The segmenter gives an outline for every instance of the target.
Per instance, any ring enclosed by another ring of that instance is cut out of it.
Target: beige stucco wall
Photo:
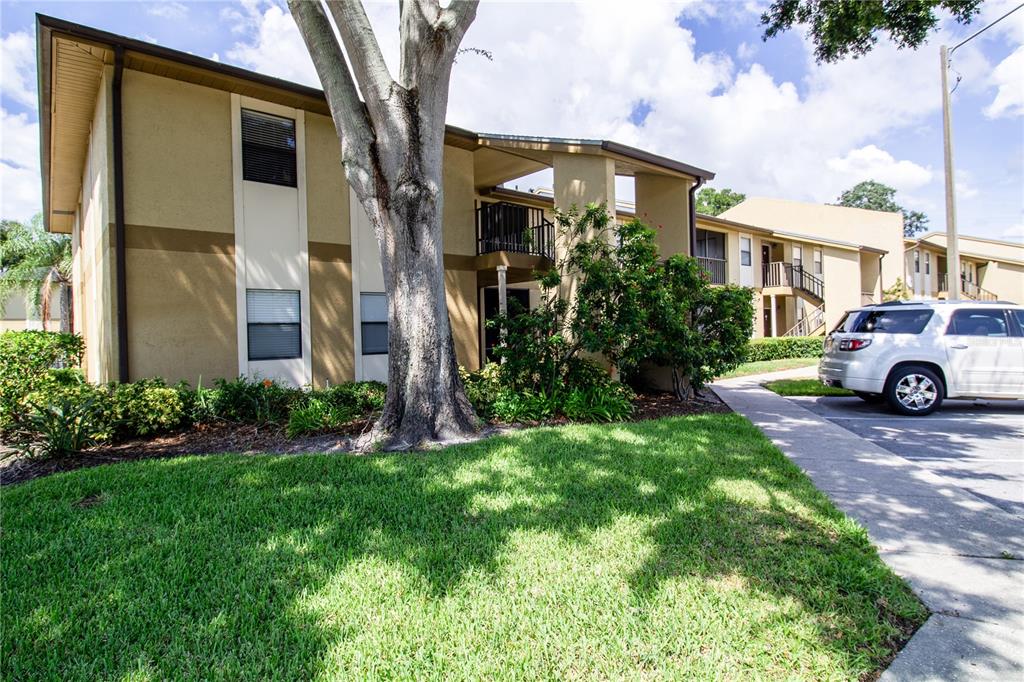
[[[656,230],[659,249],[663,258],[678,254],[689,254],[689,188],[692,183],[683,179],[651,174],[636,174],[635,180],[636,216]]]
[[[752,197],[723,213],[720,217],[769,229],[791,232],[874,247],[888,252],[883,264],[882,274],[883,286],[888,289],[899,278],[903,277],[903,220],[901,214],[759,197]]]
[[[126,69],[123,82],[123,114],[129,367],[131,379],[159,376],[170,381],[186,380],[195,386],[200,379],[206,386],[217,378],[231,379],[238,375],[230,94],[225,92]]]
[[[859,252],[825,246],[823,250],[823,278],[825,290],[825,308],[826,330],[831,330],[847,310],[861,306],[860,278],[861,274]]]
[[[90,381],[105,382],[117,379],[117,353],[116,306],[114,271],[112,153],[110,116],[112,67],[106,67],[99,87],[82,179],[82,192],[73,241],[74,270],[78,277],[74,299],[77,327],[83,337],[86,347],[82,367]]]
[[[312,249],[309,266],[312,366],[313,384],[318,387],[353,380],[355,375],[354,366],[354,355],[352,293],[352,275],[350,258],[330,258],[328,254],[316,254],[320,249]]]
[[[126,69],[123,80],[123,126],[125,181],[125,218],[128,225],[179,228],[233,233],[233,202],[230,95],[226,92]]]
[[[443,210],[443,253],[472,256],[476,254],[475,199],[473,152],[446,145],[444,151],[443,179],[444,185]]]
[[[451,322],[457,361],[462,366],[470,370],[478,369],[480,365],[480,324],[478,306],[478,294],[476,273],[471,271],[455,270],[445,270],[446,299]]]
[[[128,312],[130,374],[132,380],[147,377],[161,377],[172,383],[183,379],[195,387],[201,381],[205,387],[217,378],[232,379],[238,376],[234,252],[230,244],[211,244],[201,231],[190,231],[195,251],[158,248],[127,248]]]
[[[985,239],[961,234],[958,239],[960,251],[964,253],[997,259],[1024,262],[1024,244]],[[946,249],[947,241],[946,234],[942,232],[931,232],[921,236],[921,239],[942,249]]]
[[[305,123],[306,187],[307,203],[307,229],[309,242],[321,242],[337,244],[350,244],[350,194],[341,163],[341,152],[333,122],[329,117],[305,112]]]
[[[1009,301],[1020,304],[1024,302],[1024,264],[991,261],[984,267],[980,285],[997,296],[999,300]]]

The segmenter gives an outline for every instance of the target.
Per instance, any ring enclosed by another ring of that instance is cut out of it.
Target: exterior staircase
[[[823,302],[821,305],[811,310],[790,329],[784,332],[782,336],[808,336],[817,335],[823,332],[825,327],[825,307]]]

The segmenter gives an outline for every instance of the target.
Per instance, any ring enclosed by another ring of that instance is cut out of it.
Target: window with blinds
[[[243,180],[293,187],[297,187],[296,137],[295,120],[246,109],[241,110],[241,122],[243,173]]]
[[[382,293],[361,293],[360,298],[362,355],[379,355],[388,353],[388,316],[386,295]]]
[[[246,291],[248,354],[249,360],[291,359],[301,357],[301,333],[300,292],[288,290],[251,290]]]

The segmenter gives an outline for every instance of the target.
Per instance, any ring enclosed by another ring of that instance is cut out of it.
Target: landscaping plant
[[[753,339],[748,342],[743,360],[747,362],[755,362],[796,358],[817,358],[822,356],[824,351],[824,338],[820,336],[811,336],[809,337],[773,337]]]

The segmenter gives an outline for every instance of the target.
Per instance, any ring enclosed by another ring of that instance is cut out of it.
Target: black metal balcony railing
[[[804,270],[802,266],[784,262],[764,263],[763,270],[764,287],[791,287],[801,290],[817,300],[824,301],[824,283],[820,278]]]
[[[477,255],[501,251],[541,256],[554,260],[555,227],[553,223],[545,218],[543,209],[518,205],[505,202],[483,204],[476,210],[477,230]]]
[[[715,284],[727,284],[727,262],[725,259],[708,257],[698,255],[697,259],[699,264],[704,270],[708,274],[710,283]]]

